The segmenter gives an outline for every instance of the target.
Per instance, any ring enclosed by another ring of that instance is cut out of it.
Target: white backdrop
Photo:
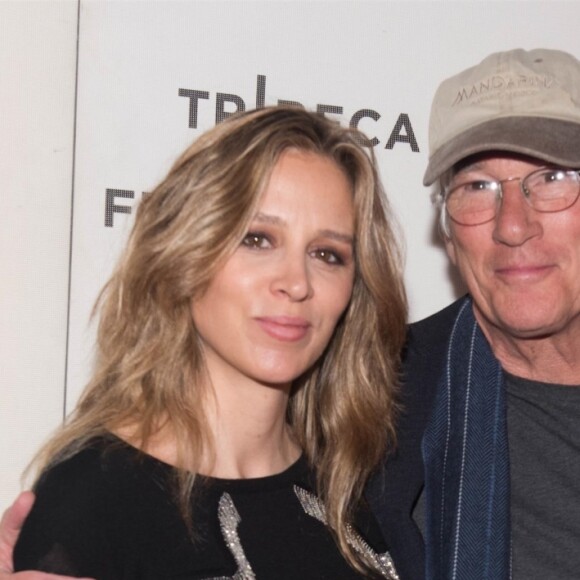
[[[421,184],[427,157],[427,124],[431,97],[440,81],[499,49],[544,47],[559,48],[580,56],[580,3],[572,1],[273,1],[52,0],[0,2],[0,196],[5,217],[0,237],[0,510],[19,489],[18,477],[34,450],[72,407],[90,372],[94,327],[88,323],[91,305],[109,274],[131,224],[132,211],[144,191],[149,191],[168,169],[177,154],[222,114],[284,100],[296,101],[312,109],[320,108],[346,124],[361,110],[359,127],[376,140],[374,148],[390,198],[403,226],[407,248],[406,273],[412,320],[424,317],[450,302],[462,289],[455,284],[436,233],[429,193]]]

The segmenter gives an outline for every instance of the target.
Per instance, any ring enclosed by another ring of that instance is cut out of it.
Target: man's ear
[[[457,262],[455,245],[451,237],[445,236],[445,245],[447,253],[449,257],[454,265],[457,265]]]

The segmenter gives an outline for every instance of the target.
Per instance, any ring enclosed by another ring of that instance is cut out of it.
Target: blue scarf
[[[439,382],[434,409],[427,426],[423,441],[423,453],[425,466],[426,528],[426,580],[507,580],[511,577],[510,562],[510,544],[509,463],[504,382],[501,368],[474,317],[471,299],[467,297],[456,318],[448,346],[445,370]]]

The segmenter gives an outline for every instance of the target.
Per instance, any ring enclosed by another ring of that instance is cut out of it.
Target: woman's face
[[[257,212],[243,241],[215,277],[204,294],[192,302],[192,316],[202,342],[207,365],[213,383],[246,379],[272,385],[287,385],[315,363],[329,342],[335,327],[351,296],[355,269],[353,244],[354,232],[354,215],[352,187],[341,169],[331,159],[312,153],[289,149],[281,157],[274,168]]]

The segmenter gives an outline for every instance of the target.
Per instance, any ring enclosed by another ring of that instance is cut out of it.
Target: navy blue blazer
[[[403,360],[403,373],[400,399],[402,407],[397,426],[398,437],[396,450],[387,459],[382,468],[371,481],[367,488],[366,496],[381,528],[401,580],[423,580],[425,567],[424,543],[420,530],[411,516],[423,488],[424,479],[421,446],[423,434],[431,412],[436,388],[443,371],[448,341],[461,301],[460,299],[441,311],[423,320],[410,325]]]

